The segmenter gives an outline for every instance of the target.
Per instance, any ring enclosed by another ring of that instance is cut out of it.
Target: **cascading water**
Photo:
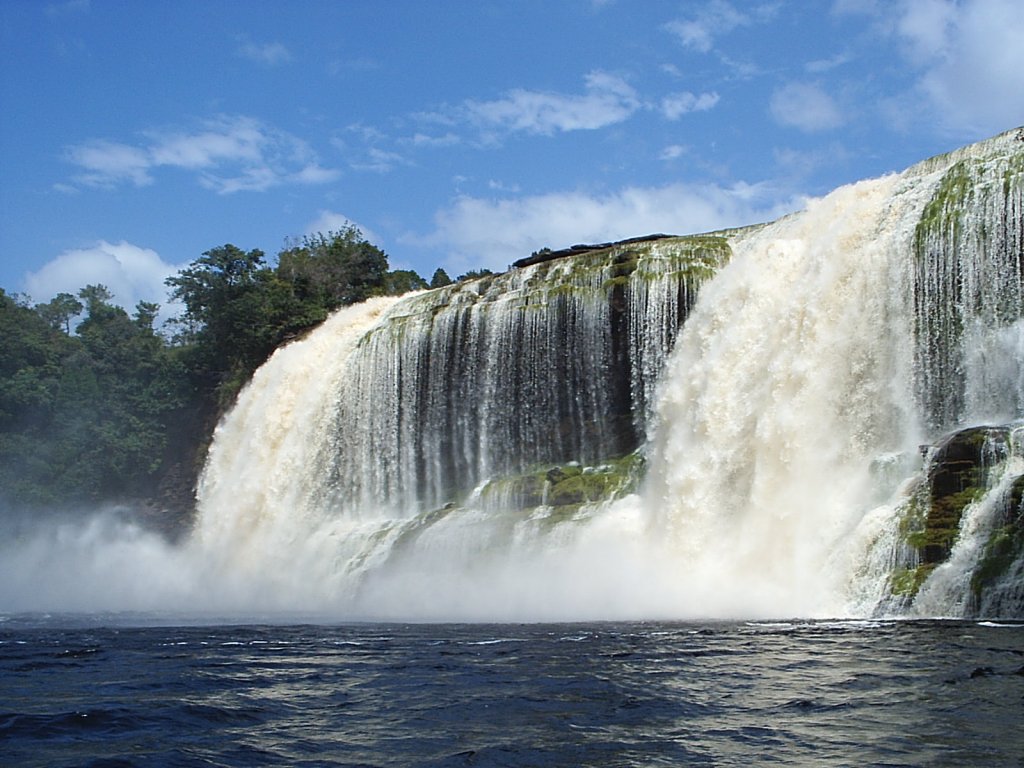
[[[539,264],[484,280],[346,310],[304,341],[281,350],[256,377],[218,433],[202,487],[197,537],[212,568],[283,605],[377,616],[496,618],[608,618],[629,616],[1021,613],[1021,430],[1024,351],[1022,232],[1024,149],[1018,135],[1006,134],[889,177],[846,187],[773,224],[714,235],[629,244]],[[973,424],[993,424],[992,438],[954,437],[923,453],[920,447]]]

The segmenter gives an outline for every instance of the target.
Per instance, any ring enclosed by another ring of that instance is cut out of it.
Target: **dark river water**
[[[0,766],[719,766],[1024,766],[1024,624],[949,622],[616,623],[503,625],[293,624],[200,625],[154,616],[7,616],[0,616]]]

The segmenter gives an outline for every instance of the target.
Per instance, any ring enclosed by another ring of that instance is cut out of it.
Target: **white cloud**
[[[243,41],[237,50],[238,55],[265,65],[272,66],[290,61],[291,55],[288,49],[281,43],[277,42],[261,44],[257,44],[250,41]]]
[[[805,68],[809,73],[818,74],[826,72],[849,63],[852,60],[849,54],[841,52],[825,59],[814,60],[806,64]]]
[[[172,166],[187,169],[204,169],[223,163],[238,163],[261,164],[263,148],[267,141],[267,130],[255,120],[245,118],[236,120],[223,119],[206,122],[207,130],[190,133],[167,133],[153,132],[149,135],[153,143],[149,150],[152,165]]]
[[[86,285],[104,284],[113,294],[112,303],[123,307],[131,314],[139,300],[161,304],[157,324],[179,313],[181,308],[177,303],[169,302],[164,280],[186,266],[169,264],[162,259],[156,251],[140,247],[124,241],[113,243],[102,240],[89,247],[65,251],[25,277],[23,285],[25,291],[35,302],[46,302],[62,291],[75,295]]]
[[[72,179],[78,184],[85,186],[112,187],[127,182],[141,187],[154,181],[154,172],[160,168],[174,168],[195,172],[202,186],[224,194],[245,190],[261,191],[282,184],[323,184],[337,179],[338,171],[321,167],[312,149],[299,138],[249,117],[241,116],[222,116],[200,122],[197,130],[187,131],[154,130],[143,134],[144,141],[138,146],[103,140],[92,141],[67,149],[67,159],[84,170]]]
[[[149,172],[153,162],[146,150],[119,143],[100,140],[95,140],[69,149],[66,154],[67,159],[83,169],[84,173],[75,177],[76,182],[89,186],[111,187],[123,182],[130,182],[138,186],[150,184],[153,180]]]
[[[340,170],[325,168],[316,163],[312,163],[304,167],[296,173],[292,174],[289,178],[293,181],[300,184],[313,185],[328,183],[337,180],[341,175]]]
[[[977,134],[993,133],[1024,123],[1024,17],[1019,0],[966,0],[956,3],[946,0],[905,0],[896,25],[897,33],[906,45],[905,53],[911,64],[919,68],[918,90],[936,111],[941,122],[947,127]]]
[[[677,159],[687,152],[687,147],[680,145],[670,145],[665,147],[660,156],[660,159],[667,161]]]
[[[518,184],[510,184],[497,180],[492,179],[488,181],[487,186],[491,191],[510,193],[519,193],[521,189]]]
[[[468,101],[464,107],[470,120],[484,128],[545,135],[576,130],[592,130],[621,122],[629,118],[641,105],[633,88],[622,78],[600,71],[595,71],[586,76],[584,94],[565,94],[517,89],[510,92],[502,99],[484,102]]]
[[[452,132],[448,132],[443,135],[437,136],[433,136],[422,133],[416,133],[411,138],[406,140],[406,142],[418,147],[438,147],[453,146],[461,143],[461,138]]]
[[[408,165],[409,161],[398,153],[374,147],[369,148],[365,159],[352,163],[352,167],[357,170],[377,172],[378,173],[386,173],[390,171],[395,167],[399,165]]]
[[[605,196],[594,196],[579,192],[565,192],[515,198],[486,199],[463,196],[435,215],[436,230],[425,239],[431,246],[447,248],[451,256],[447,266],[457,270],[469,267],[485,267],[498,270],[542,247],[561,248],[575,243],[609,241],[658,232],[686,234],[754,223],[775,218],[797,207],[797,201],[774,199],[770,191],[760,186],[741,183],[728,188],[707,184],[700,185],[676,184],[652,188],[630,187]]]
[[[767,3],[756,6],[748,13],[738,11],[728,0],[711,0],[690,18],[674,20],[664,25],[665,29],[677,37],[684,47],[700,53],[707,53],[713,48],[715,39],[732,31],[737,28],[768,20],[777,14],[779,3]]]
[[[950,0],[909,0],[903,4],[902,13],[896,24],[897,31],[907,44],[910,57],[919,62],[923,62],[942,53],[947,48],[950,28],[955,21],[957,10],[956,4]]]
[[[835,128],[843,124],[844,118],[834,100],[817,85],[806,83],[790,83],[773,92],[770,102],[770,110],[773,117],[779,124],[797,128],[806,132],[817,132]]]
[[[668,120],[676,120],[685,114],[697,111],[706,111],[711,109],[719,102],[719,95],[714,92],[708,92],[697,95],[690,92],[681,92],[664,97],[661,103],[661,111]]]

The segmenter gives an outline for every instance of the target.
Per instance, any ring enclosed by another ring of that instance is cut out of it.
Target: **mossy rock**
[[[929,563],[910,568],[903,568],[897,569],[890,575],[890,592],[895,596],[907,598],[913,598],[919,591],[924,582],[937,565]]]
[[[571,518],[585,505],[613,499],[633,490],[640,479],[645,461],[638,451],[592,466],[583,466],[576,462],[553,466],[539,467],[526,472],[494,479],[481,490],[482,498],[504,512],[520,512],[543,508],[549,509],[544,520],[554,523]]]
[[[988,587],[996,583],[1024,553],[1024,529],[1019,518],[1016,523],[1000,527],[991,534],[971,579],[972,592],[976,598]]]
[[[1006,503],[1002,513],[1003,524],[993,530],[985,546],[971,579],[972,592],[977,599],[986,588],[993,585],[1008,572],[1014,563],[1024,558],[1024,474],[1015,479],[1006,498]]]
[[[509,506],[517,508],[527,508],[542,505],[546,484],[543,477],[536,474],[521,474],[501,478],[488,484],[484,491],[485,498],[503,498]]]
[[[1009,428],[982,426],[962,430],[949,436],[938,445],[930,461],[924,489],[920,490],[912,503],[917,509],[911,509],[911,523],[907,531],[907,543],[917,549],[922,563],[937,564],[946,561],[957,539],[964,510],[983,496],[986,490],[987,468],[993,460],[1005,459]]]
[[[567,477],[552,485],[548,495],[548,502],[553,506],[575,505],[602,500],[608,497],[617,484],[617,478],[611,475],[592,473],[585,474],[581,473]]]
[[[915,550],[917,565],[896,569],[891,575],[889,589],[894,596],[913,598],[933,569],[947,560],[958,538],[964,511],[988,492],[989,470],[1009,457],[1010,427],[979,426],[962,430],[948,436],[936,445],[930,458],[926,475],[908,500],[900,526],[900,532],[906,544]],[[1005,507],[999,516],[972,576],[971,587],[975,599],[979,599],[986,588],[996,583],[1024,554],[1024,476],[1015,479],[1005,498]]]

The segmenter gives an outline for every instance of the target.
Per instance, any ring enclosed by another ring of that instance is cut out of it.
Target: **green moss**
[[[484,490],[483,496],[486,500],[493,501],[500,500],[506,505],[519,508],[535,507],[542,503],[545,490],[545,480],[539,473],[514,475],[500,478],[489,483]]]
[[[968,161],[964,160],[953,165],[945,174],[931,199],[924,208],[915,232],[915,249],[921,252],[931,232],[944,232],[948,227],[952,227],[954,231],[958,231],[965,202],[973,189],[974,165],[977,161]]]
[[[923,563],[936,564],[945,560],[959,536],[960,523],[964,509],[981,498],[985,491],[981,485],[969,486],[961,491],[944,496],[933,497],[926,483],[922,483],[907,502],[899,527],[900,534],[906,544],[917,551],[918,556]]]
[[[587,505],[616,498],[635,489],[643,472],[644,462],[638,451],[625,456],[612,459],[599,465],[585,467],[576,463],[539,467],[529,471],[492,480],[482,491],[481,495],[485,502],[493,505],[505,512],[527,511],[546,508],[545,520],[556,522],[572,518]]]
[[[1011,565],[1024,554],[1024,533],[1019,525],[1007,525],[997,529],[990,535],[978,564],[971,578],[972,593],[978,598],[985,588],[993,584],[1008,571]]]
[[[602,500],[614,489],[617,479],[609,475],[594,473],[585,474],[581,473],[569,476],[552,485],[548,495],[548,502],[553,506],[575,505]]]
[[[895,596],[913,598],[918,592],[925,581],[935,568],[936,564],[923,564],[915,567],[897,569],[891,574],[889,584],[890,592]]]
[[[604,281],[601,288],[606,291],[610,291],[617,287],[624,287],[628,285],[630,281],[629,276],[619,276],[611,278]]]
[[[1003,189],[1004,195],[1008,196],[1014,187],[1020,186],[1024,179],[1024,151],[1016,154],[1011,157],[1003,174]]]

